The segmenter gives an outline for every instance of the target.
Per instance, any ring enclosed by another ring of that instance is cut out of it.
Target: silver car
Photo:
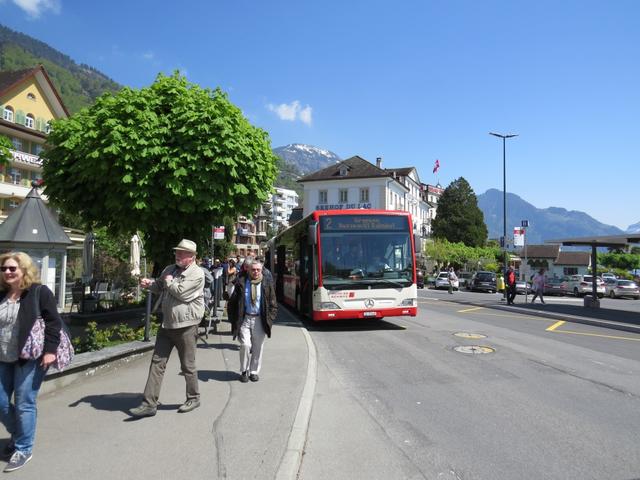
[[[607,282],[605,285],[606,289],[606,294],[611,298],[630,297],[636,300],[640,298],[640,290],[635,282],[628,280],[619,279],[612,283]]]
[[[449,274],[445,271],[441,271],[435,280],[435,289],[449,289]],[[454,290],[458,290],[459,286],[459,280],[453,280],[452,285]]]
[[[592,294],[592,285],[593,275],[570,275],[563,284],[563,290],[565,293],[572,294],[578,297]],[[596,276],[596,293],[599,298],[605,297],[605,285],[602,279]]]

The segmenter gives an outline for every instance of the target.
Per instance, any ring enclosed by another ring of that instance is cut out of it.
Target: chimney
[[[382,168],[382,157],[377,157],[376,160],[376,164],[377,168]]]

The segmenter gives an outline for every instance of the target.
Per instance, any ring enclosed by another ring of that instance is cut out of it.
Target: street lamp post
[[[502,139],[503,147],[503,277],[505,281],[504,297],[506,300],[507,291],[506,287],[507,257],[507,251],[506,246],[507,238],[506,234],[507,230],[506,221],[507,216],[506,211],[506,139],[518,136],[517,134],[507,134],[505,135],[492,132],[489,132],[489,134]]]

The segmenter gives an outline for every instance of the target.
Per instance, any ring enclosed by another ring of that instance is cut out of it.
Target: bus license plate
[[[363,313],[363,316],[368,317],[374,317],[378,314],[377,313],[372,311],[368,311]]]

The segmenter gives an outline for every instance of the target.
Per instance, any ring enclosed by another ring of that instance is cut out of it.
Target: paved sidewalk
[[[108,371],[39,397],[39,421],[33,460],[22,469],[11,474],[13,478],[134,479],[275,479],[287,447],[307,376],[308,352],[306,337],[302,327],[285,308],[281,308],[271,338],[266,340],[263,367],[259,382],[243,384],[238,381],[238,344],[231,338],[229,322],[219,324],[219,332],[199,341],[197,360],[202,406],[188,414],[178,414],[175,409],[185,400],[185,382],[181,375],[175,350],[167,366],[160,399],[162,403],[155,418],[132,419],[127,412],[140,402],[150,360],[148,353]],[[8,438],[3,428],[0,438]]]

